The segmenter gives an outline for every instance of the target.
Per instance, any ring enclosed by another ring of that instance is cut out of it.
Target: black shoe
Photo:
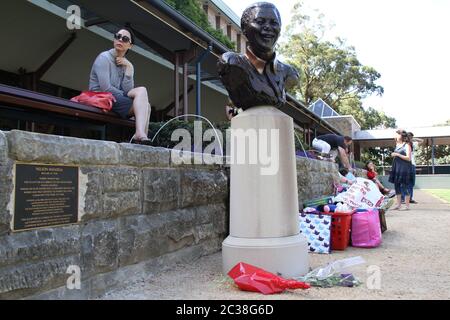
[[[418,202],[414,200],[410,200],[410,203],[415,204],[419,203]]]

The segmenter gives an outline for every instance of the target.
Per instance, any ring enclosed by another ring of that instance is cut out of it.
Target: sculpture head
[[[245,36],[246,36],[249,42],[249,46],[253,53],[260,58],[267,60],[273,55],[275,46],[280,34],[281,28],[281,16],[274,4],[266,2],[258,2],[247,7],[244,11],[241,20],[241,27]]]

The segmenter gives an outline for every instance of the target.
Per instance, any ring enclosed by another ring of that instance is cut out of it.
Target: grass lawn
[[[450,203],[450,189],[428,189],[424,190],[436,196],[449,203]]]

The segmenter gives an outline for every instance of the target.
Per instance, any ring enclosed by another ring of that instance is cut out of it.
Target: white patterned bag
[[[309,251],[316,253],[327,253],[327,254],[331,252],[331,215],[322,214],[316,213],[301,213],[299,216],[299,221],[300,231],[306,238],[308,242]]]

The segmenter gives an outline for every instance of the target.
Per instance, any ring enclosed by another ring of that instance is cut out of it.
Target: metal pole
[[[175,66],[174,73],[175,71],[174,78],[174,82],[175,80],[174,86],[174,90],[175,106],[174,115],[175,117],[178,116],[179,106],[179,93],[180,89],[179,82],[179,63],[180,61],[179,56],[180,58],[179,52],[176,52],[175,55]]]
[[[202,61],[206,58],[207,54],[212,51],[212,45],[211,43],[208,47],[200,56],[196,61],[196,115],[201,115],[201,65]]]
[[[201,63],[199,62],[197,62],[196,67],[196,115],[201,115]]]
[[[308,144],[311,148],[312,142],[311,144],[312,139],[311,138],[311,133],[310,126],[309,123],[307,128],[308,130]]]
[[[183,66],[183,96],[184,114],[186,115],[189,113],[188,108],[188,64],[186,61]],[[188,119],[187,115],[184,119],[187,121]]]
[[[434,138],[431,138],[432,146],[432,173],[434,176],[435,172],[435,149]]]

